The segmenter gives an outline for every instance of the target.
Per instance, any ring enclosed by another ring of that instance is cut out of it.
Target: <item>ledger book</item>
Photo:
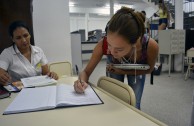
[[[81,106],[86,105],[92,105],[103,104],[102,100],[99,97],[96,93],[91,86],[88,86],[84,93],[79,94],[75,92],[73,86],[71,85],[63,84],[59,84],[61,85],[49,86],[34,88],[26,88],[22,89],[13,101],[7,108],[4,112],[3,114],[10,114],[26,112],[38,111],[42,110],[53,109],[59,107]]]

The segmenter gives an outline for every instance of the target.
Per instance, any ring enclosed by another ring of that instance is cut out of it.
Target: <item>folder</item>
[[[59,85],[49,86],[34,88],[25,88],[21,90],[17,96],[13,101],[7,108],[3,113],[4,115],[9,114],[19,113],[36,111],[52,109],[60,107],[80,106],[89,105],[94,105],[103,104],[103,102],[93,89],[91,86],[88,86],[84,93],[80,94],[76,93],[72,85],[62,84]]]

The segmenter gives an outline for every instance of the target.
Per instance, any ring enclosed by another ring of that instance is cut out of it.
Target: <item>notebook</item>
[[[56,84],[57,82],[55,79],[51,78],[46,75],[42,76],[35,76],[26,78],[22,78],[21,81],[22,82],[24,87],[33,87],[44,86]]]
[[[151,67],[147,64],[113,64],[113,67],[122,69],[131,70],[129,69],[143,70],[147,70]]]
[[[100,98],[92,88],[91,86],[88,86],[84,93],[79,94],[74,91],[74,87],[71,85],[65,84],[61,84],[59,85],[55,85],[42,87],[34,88],[26,88],[22,89],[13,101],[7,108],[4,112],[3,114],[10,114],[19,113],[36,111],[52,109],[60,107],[80,106],[87,105],[92,105],[103,104],[102,100]]]

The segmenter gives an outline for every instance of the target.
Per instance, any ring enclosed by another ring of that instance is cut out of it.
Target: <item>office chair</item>
[[[187,51],[187,55],[186,53],[187,58],[187,62],[188,66],[185,77],[185,80],[189,79],[187,78],[190,77],[191,70],[194,70],[194,61],[193,63],[192,58],[194,58],[194,49],[193,48],[188,50]]]
[[[72,67],[70,62],[66,61],[62,62],[55,62],[50,64],[49,66],[49,70],[55,72],[56,72],[59,77],[59,78],[63,76],[64,75],[72,76]]]
[[[136,103],[136,98],[134,92],[132,88],[126,84],[122,82],[112,78],[103,76],[104,77],[100,77],[98,81],[97,86],[109,93],[113,95],[127,103],[135,107]]]

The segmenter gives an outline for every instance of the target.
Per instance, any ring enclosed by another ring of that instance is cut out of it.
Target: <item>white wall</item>
[[[102,31],[105,31],[105,29],[107,22],[111,19],[109,18],[90,18],[89,22],[88,23],[88,27],[90,28],[87,28],[91,31],[92,30],[98,29],[102,29]]]
[[[61,61],[67,60],[71,62],[72,60],[71,52],[70,31],[69,7],[68,6],[69,0],[56,0],[58,1],[52,0],[33,0],[33,27],[34,33],[35,45],[41,47],[45,53],[45,54],[50,62]]]
[[[85,22],[84,17],[70,17],[70,30],[71,32],[76,31],[80,29],[85,29]]]
[[[106,18],[101,18],[95,17],[97,18],[91,17],[93,18],[89,17],[87,22],[88,24],[88,31],[94,30],[97,29],[102,29],[102,31],[104,31],[106,24],[109,20],[109,18],[105,17]],[[70,30],[71,32],[74,31],[81,29],[85,29],[86,28],[85,23],[85,18],[84,16],[80,17],[71,16],[70,19]]]

